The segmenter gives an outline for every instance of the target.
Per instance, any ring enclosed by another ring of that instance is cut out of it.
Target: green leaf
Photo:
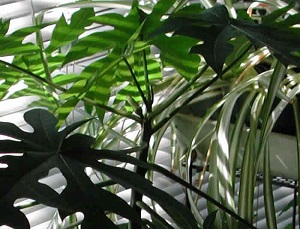
[[[77,82],[81,80],[83,80],[85,79],[82,75],[78,74],[71,73],[69,74],[60,74],[53,77],[53,83],[54,83],[61,86],[65,86],[69,84]]]
[[[222,71],[226,58],[231,54],[234,49],[233,45],[228,42],[231,38],[237,36],[232,28],[228,26],[224,27],[217,27],[213,26],[206,29],[208,31],[200,31],[196,36],[202,40],[203,40],[204,44],[195,46],[191,49],[191,53],[198,53],[202,55],[205,59],[208,64],[218,73]],[[177,32],[184,35],[185,31],[179,31]],[[189,29],[195,29],[194,27]],[[189,33],[189,31],[186,32]]]
[[[95,169],[106,174],[108,176],[122,185],[128,188],[132,188],[146,196],[152,199],[160,205],[172,218],[181,228],[198,228],[198,227],[192,215],[188,209],[184,208],[182,204],[176,201],[173,197],[161,190],[153,186],[152,186],[151,182],[137,174],[127,170],[121,168],[109,166],[101,163],[95,163],[87,158],[85,160],[87,164],[91,165]]]
[[[162,16],[166,14],[174,4],[177,1],[173,0],[159,0],[153,7],[152,12],[148,15],[146,17],[145,24],[143,29],[143,33],[145,36],[145,34],[149,35],[150,34],[160,25],[161,25],[161,20]]]
[[[173,227],[169,224],[157,213],[150,207],[146,204],[143,202],[138,202],[137,205],[144,210],[148,212],[151,216],[153,224],[158,228],[163,229],[172,229]]]
[[[14,56],[19,54],[30,53],[35,53],[39,51],[39,47],[31,43],[23,43],[24,39],[29,35],[46,27],[54,23],[46,23],[39,25],[28,27],[22,28],[13,32],[13,33],[8,35],[6,34],[8,29],[9,23],[10,22],[4,22],[4,25],[2,22],[2,28],[0,31],[0,56],[7,56],[12,55]]]
[[[82,8],[76,12],[72,15],[70,24],[67,24],[67,23],[65,18],[63,14],[56,24],[55,28],[53,32],[50,44],[47,48],[46,51],[50,53],[59,48],[69,43],[77,38],[81,34],[85,31],[85,27],[89,26],[92,23],[88,19],[93,16],[94,16],[94,10],[91,8]]]
[[[60,105],[56,111],[56,112],[58,115],[59,123],[58,121],[58,126],[62,126],[69,115],[74,108],[78,103],[79,102],[79,98],[75,96],[73,96],[69,98],[61,105]]]
[[[236,36],[236,34],[233,29],[229,27],[230,21],[226,8],[222,6],[218,5],[210,9],[203,11],[198,15],[182,16],[184,15],[180,12],[178,17],[174,16],[174,18],[171,17],[162,27],[155,32],[161,31],[170,32],[170,28],[175,30],[174,35],[180,35],[187,36],[183,38],[191,37],[204,42],[203,44],[198,45],[188,44],[192,46],[184,48],[189,50],[193,46],[193,48],[189,51],[192,53],[198,53],[202,55],[210,66],[218,73],[222,72],[223,65],[227,56],[233,51],[233,46],[227,41]],[[174,47],[178,47],[177,43]],[[184,60],[188,60],[185,56]],[[184,58],[180,58],[181,62]]]
[[[102,151],[101,154],[97,155],[95,151],[94,155],[98,160],[101,159],[106,159],[119,161],[129,163],[143,168],[147,170],[155,171],[160,173],[172,180],[188,188],[200,196],[206,199],[212,205],[217,209],[219,208],[229,214],[233,217],[238,220],[243,224],[248,225],[249,228],[255,228],[248,223],[233,212],[202,191],[196,188],[192,185],[186,182],[169,171],[158,165],[141,161],[133,157],[127,155],[123,152],[121,151],[117,152],[113,151]]]
[[[221,25],[226,25],[230,23],[230,20],[227,8],[223,5],[218,4],[213,7],[203,11],[198,17],[200,20],[208,24]]]
[[[22,44],[22,42],[11,39],[8,37],[0,37],[0,56],[5,56],[16,55],[24,53],[34,53],[39,51],[39,47],[35,46],[37,45],[26,43],[27,44]]]
[[[198,67],[200,60],[198,56],[194,54],[190,54],[190,48],[197,43],[196,39],[179,36],[169,37],[164,35],[160,35],[153,41],[154,45],[158,47],[161,51],[160,56],[164,66],[172,66],[182,75],[187,79],[191,79],[198,71]]]
[[[0,22],[0,34],[6,34],[9,28],[10,22],[9,20],[3,20],[1,17]]]
[[[148,48],[141,52],[131,55],[127,60],[130,65],[141,88],[145,96],[147,93],[147,85],[145,73],[146,74],[148,74],[149,83],[152,84],[157,80],[161,80],[162,76],[160,63],[151,57],[150,48]],[[136,107],[131,105],[127,98],[130,97],[137,103],[140,103],[142,100],[141,96],[137,89],[137,87],[135,83],[128,67],[125,63],[125,61],[121,61],[117,67],[117,72],[116,70],[115,76],[118,84],[122,85],[121,84],[125,82],[129,83],[121,89],[117,94],[116,98],[116,102],[126,101],[126,105],[125,108],[130,112],[134,111]],[[145,59],[147,67],[147,73],[145,71],[143,60],[143,51],[145,54]]]
[[[300,13],[295,14],[291,15],[290,15],[284,20],[278,23],[279,26],[282,27],[280,26],[284,27],[288,27],[290,26],[297,25],[299,23],[300,19]]]
[[[70,93],[79,100],[85,97],[106,106],[111,95],[111,90],[116,84],[115,75],[116,67],[122,59],[128,43],[136,33],[140,31],[141,27],[137,8],[133,6],[129,14],[126,16],[114,13],[105,14],[89,18],[89,22],[93,22],[105,25],[113,26],[114,30],[101,32],[89,35],[79,40],[71,49],[67,55],[63,64],[67,64],[71,61],[77,60],[87,56],[96,54],[103,51],[108,51],[107,56],[92,63],[84,69],[80,76],[86,80],[84,84],[75,84],[65,93],[67,97]],[[63,115],[59,116],[63,119],[75,107],[71,107],[76,103],[71,104],[71,101],[68,105],[68,110],[64,108]],[[97,113],[100,120],[102,121],[105,110],[97,108]]]
[[[285,24],[275,23],[275,22],[268,25],[258,24],[252,21],[233,19],[229,18],[226,7],[222,5],[217,5],[197,15],[186,15],[174,14],[159,28],[153,32],[153,36],[161,33],[174,32],[175,36],[177,34],[186,36],[196,38],[204,43],[193,48],[192,50],[203,55],[208,64],[218,73],[223,65],[225,60],[233,50],[230,44],[228,44],[228,40],[235,38],[241,35],[245,35],[255,45],[268,47],[280,61],[286,65],[294,64],[299,67],[300,59],[299,54],[300,46],[298,41],[300,36],[300,28],[292,28]],[[222,49],[217,49],[218,47]]]
[[[203,229],[213,229],[215,228],[214,224],[215,218],[216,220],[216,215],[218,212],[218,210],[216,210],[214,211],[208,215],[204,221],[203,225]]]
[[[106,216],[106,212],[112,212],[129,219],[141,225],[141,220],[127,203],[116,195],[97,187],[90,179],[85,172],[85,168],[88,166],[81,158],[85,157],[93,161],[93,151],[90,146],[94,141],[94,139],[84,135],[76,134],[69,137],[67,136],[78,127],[89,120],[86,120],[75,123],[60,132],[57,131],[56,126],[58,120],[46,110],[37,109],[26,112],[23,119],[35,130],[32,132],[24,132],[13,124],[0,122],[0,134],[11,137],[16,140],[0,140],[0,152],[8,154],[0,158],[1,163],[7,164],[9,167],[0,169],[0,208],[5,211],[1,213],[0,220],[1,225],[8,225],[17,228],[29,228],[28,222],[23,214],[13,206],[15,200],[24,197],[32,199],[38,202],[49,206],[58,208],[62,218],[68,215],[77,212],[82,212],[84,215],[84,220],[82,224],[82,228],[90,228],[96,225],[102,225],[106,228],[117,228],[111,220]],[[67,180],[67,185],[61,194],[58,193],[48,186],[39,182],[39,180],[47,175],[49,170],[57,167]],[[14,156],[10,153],[22,152],[23,156]],[[10,217],[13,213],[14,217]]]
[[[153,186],[151,182],[137,174],[131,171],[113,166],[107,165],[99,161],[102,156],[113,154],[121,159],[124,157],[135,161],[138,160],[121,152],[117,152],[105,150],[94,150],[89,147],[94,143],[94,139],[88,136],[79,134],[69,135],[75,129],[86,122],[87,120],[76,123],[59,132],[56,129],[57,119],[46,110],[36,109],[25,113],[24,118],[26,121],[34,130],[33,132],[25,132],[14,125],[9,123],[0,123],[0,134],[14,138],[16,140],[0,140],[0,152],[8,154],[1,157],[0,162],[8,165],[8,167],[0,170],[0,205],[1,209],[7,209],[4,214],[1,214],[1,224],[15,225],[8,213],[15,211],[13,204],[16,199],[24,197],[29,198],[46,205],[58,208],[61,216],[63,218],[76,212],[82,212],[84,215],[83,228],[89,228],[96,225],[102,225],[106,228],[117,228],[106,216],[106,212],[113,212],[137,223],[142,224],[141,219],[137,216],[135,211],[123,200],[117,196],[103,189],[99,188],[92,182],[85,172],[85,167],[91,167],[105,174],[120,184],[128,188],[133,188],[149,197],[161,205],[180,227],[185,228],[198,228],[189,210],[185,208],[170,195]],[[67,181],[67,185],[60,195],[48,186],[39,182],[39,180],[47,175],[48,171],[54,168],[58,168]],[[28,228],[23,219],[22,224],[17,224],[17,228]],[[9,154],[21,152],[23,156],[14,156]]]
[[[118,40],[122,40],[122,38],[121,34],[117,31],[113,30],[114,31],[97,32],[89,35],[80,39],[74,44],[73,45],[71,49],[66,55],[63,65],[65,65],[73,61],[82,59],[83,58],[88,57],[101,52],[114,48]]]
[[[282,21],[284,17],[287,13],[289,10],[293,8],[293,5],[291,4],[286,6],[271,12],[271,13],[266,15],[263,17],[262,18],[262,23],[265,24],[275,24],[277,20]]]
[[[293,64],[300,67],[300,57],[295,53],[300,51],[300,45],[298,41],[300,36],[300,32],[299,28],[278,28],[270,26],[260,25],[244,21],[233,20],[232,27],[247,36],[251,41],[255,41],[256,44],[260,44],[262,46],[267,46],[274,54],[283,64],[288,65]]]

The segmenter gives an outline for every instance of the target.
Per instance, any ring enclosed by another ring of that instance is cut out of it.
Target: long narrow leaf
[[[264,193],[264,197],[265,211],[267,224],[268,228],[272,228],[277,229],[276,217],[276,213],[274,204],[274,200],[272,187],[270,169],[270,155],[269,146],[267,145],[265,146],[264,159],[264,176],[263,182],[264,186],[263,187]]]

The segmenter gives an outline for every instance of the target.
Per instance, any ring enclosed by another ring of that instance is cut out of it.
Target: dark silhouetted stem
[[[153,132],[152,127],[152,123],[151,119],[146,118],[144,123],[142,127],[143,129],[141,141],[143,141],[141,143],[146,145],[146,147],[142,149],[139,155],[138,154],[138,158],[140,161],[147,162],[149,149],[150,140]],[[131,203],[131,204],[136,212],[141,216],[141,208],[136,204],[137,202],[141,202],[144,195],[134,190],[132,190]],[[135,172],[140,175],[140,176],[145,177],[147,170],[144,168],[138,166],[135,168]],[[137,225],[132,222],[130,224],[130,229],[139,229],[142,227],[139,225]]]

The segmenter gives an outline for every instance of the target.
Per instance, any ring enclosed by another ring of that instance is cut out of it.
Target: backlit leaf
[[[53,32],[50,44],[47,49],[47,52],[51,53],[52,52],[58,48],[63,47],[61,46],[65,45],[74,40],[81,34],[85,31],[85,27],[91,24],[91,23],[88,19],[94,15],[94,10],[91,8],[83,8],[73,14],[71,18],[71,22],[68,24],[64,16],[62,16],[56,24],[56,26]]]

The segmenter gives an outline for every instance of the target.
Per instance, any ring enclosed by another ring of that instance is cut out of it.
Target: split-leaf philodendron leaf
[[[186,14],[179,12],[168,19],[166,21],[160,28],[153,32],[153,36],[161,33],[174,32],[173,36],[182,35],[195,38],[204,43],[196,45],[191,49],[191,53],[197,53],[203,56],[208,64],[212,68],[218,73],[222,71],[226,58],[230,55],[233,50],[233,45],[228,42],[239,36],[244,35],[256,46],[266,46],[282,63],[287,65],[292,64],[300,67],[300,59],[299,55],[300,49],[299,39],[300,35],[300,31],[298,27],[291,28],[289,23],[279,22],[281,23],[263,24],[258,24],[250,20],[233,19],[229,17],[226,7],[222,5],[217,5],[196,15],[192,14]]]
[[[191,213],[171,196],[159,189],[154,187],[150,181],[131,171],[118,167],[105,164],[98,160],[107,158],[130,163],[136,163],[137,159],[125,154],[121,151],[100,150],[92,149],[94,138],[80,134],[71,134],[75,129],[90,120],[77,122],[67,127],[61,131],[57,131],[56,127],[58,120],[46,110],[40,109],[34,109],[25,113],[24,120],[33,128],[33,132],[25,132],[12,123],[0,122],[0,134],[13,139],[0,140],[0,163],[7,164],[7,168],[0,168],[0,207],[1,211],[0,218],[0,225],[7,225],[17,229],[26,229],[30,226],[26,217],[14,204],[17,199],[28,198],[58,209],[62,218],[76,212],[83,212],[84,218],[81,228],[94,228],[96,224],[104,228],[118,228],[106,215],[110,213],[115,213],[143,226],[144,222],[126,202],[116,195],[94,184],[85,172],[86,167],[90,167],[108,176],[115,182],[127,188],[133,188],[149,197],[159,204],[173,219],[181,228],[198,228]],[[66,186],[60,194],[46,184],[39,182],[42,178],[46,177],[49,171],[54,168],[59,169],[67,182]],[[21,154],[16,157],[16,153]]]

